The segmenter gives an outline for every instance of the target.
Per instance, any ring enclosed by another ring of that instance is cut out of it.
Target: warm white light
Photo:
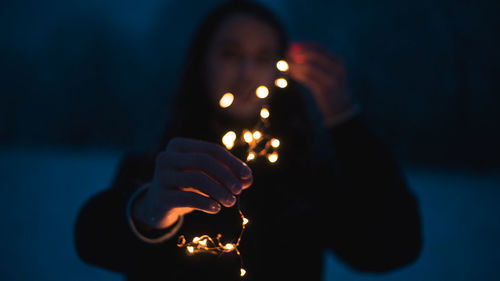
[[[273,138],[272,140],[271,138],[271,146],[275,148],[279,147],[280,143],[281,142],[277,139]]]
[[[276,65],[277,69],[283,72],[288,71],[289,67],[288,63],[284,60],[279,60],[281,61],[278,61]]]
[[[238,145],[242,143],[242,140],[248,144],[248,153],[246,161],[252,161],[258,157],[265,156],[271,164],[278,161],[278,156],[277,149],[280,145],[280,141],[275,138],[271,138],[266,133],[267,126],[260,125],[268,125],[267,120],[262,120],[270,117],[270,112],[266,107],[262,107],[260,111],[260,123],[255,127],[265,131],[262,132],[245,129],[238,135],[233,131],[228,131],[223,135],[222,140],[223,145],[229,150],[233,149],[238,139]],[[202,235],[199,237],[194,237],[192,241],[187,243],[184,235],[179,236],[177,247],[185,247],[187,252],[191,254],[208,252],[221,254],[234,252],[242,258],[238,248],[244,230],[249,221],[243,214],[238,205],[238,210],[241,216],[242,222],[242,227],[241,232],[237,240],[229,240],[238,242],[234,243],[228,243],[224,245],[221,242],[222,235],[218,234],[216,238],[206,235]],[[232,105],[235,99],[234,94],[227,92],[219,99],[219,104],[221,108],[227,108]],[[261,85],[255,91],[256,96],[261,99],[267,98],[270,93],[268,87]],[[289,65],[285,60],[281,60],[276,63],[277,70],[284,72],[289,71]],[[284,77],[288,74],[283,74],[283,76],[275,80],[276,87],[283,88],[288,87],[288,82]],[[247,272],[243,267],[243,262],[240,269],[241,277],[245,276]],[[260,146],[265,143],[265,147]]]
[[[268,158],[269,162],[274,163],[278,160],[278,155],[275,151],[274,153],[268,155]]]
[[[268,109],[266,108],[262,108],[260,112],[260,116],[265,119],[267,119],[268,118],[270,114]]]
[[[266,98],[269,94],[269,91],[267,87],[265,86],[259,86],[256,91],[257,98],[258,97],[262,99]]]
[[[254,131],[253,136],[254,139],[257,140],[261,138],[262,137],[262,133],[259,131]]]
[[[251,132],[247,130],[245,130],[243,134],[244,141],[248,143],[252,142],[253,141],[253,137]]]
[[[286,79],[282,78],[279,78],[275,80],[275,85],[280,88],[284,88],[287,87],[288,84]]]
[[[251,161],[251,160],[255,159],[255,153],[254,152],[250,152],[247,157],[247,161]]]
[[[232,131],[228,131],[223,137],[222,139],[222,143],[226,146],[226,148],[230,150],[234,145],[234,143],[236,139],[236,133]]]
[[[220,107],[225,108],[229,107],[233,102],[234,100],[234,96],[233,94],[228,92],[223,95],[219,102]]]

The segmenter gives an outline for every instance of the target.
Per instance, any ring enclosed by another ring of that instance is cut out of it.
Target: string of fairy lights
[[[246,162],[253,161],[260,157],[265,157],[272,164],[278,161],[278,149],[280,145],[280,140],[267,134],[265,129],[269,127],[269,122],[270,112],[266,104],[260,109],[260,119],[253,129],[243,129],[238,136],[236,132],[231,130],[226,132],[222,137],[222,143],[229,151],[236,146],[247,146],[247,151]],[[240,252],[238,248],[246,226],[249,222],[241,210],[240,205],[240,199],[238,195],[237,206],[242,222],[242,228],[236,242],[222,243],[222,236],[220,233],[214,238],[208,235],[203,235],[195,237],[189,243],[183,234],[179,236],[177,246],[180,247],[185,247],[188,254],[204,253],[221,254],[234,252],[239,256],[241,265],[240,270],[240,276],[245,276],[246,272],[243,265],[243,260]],[[224,93],[219,101],[219,106],[223,109],[230,107],[234,100],[234,96],[231,92]],[[260,99],[265,99],[269,97],[270,91],[266,86],[259,86],[255,91],[256,96]],[[276,63],[276,67],[282,75],[288,71],[289,67],[288,63],[284,60],[280,60]],[[275,80],[275,86],[279,88],[286,88],[288,83],[285,77],[280,77]]]

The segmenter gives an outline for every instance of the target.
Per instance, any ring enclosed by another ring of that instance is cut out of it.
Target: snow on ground
[[[107,188],[110,183],[122,152],[118,151],[88,150],[1,148],[0,153],[0,209],[2,228],[0,238],[3,242],[0,249],[0,274],[3,280],[109,280],[123,280],[120,275],[84,264],[75,254],[72,237],[72,229],[77,212],[86,199],[97,191]],[[347,267],[330,252],[325,253],[325,280],[388,280],[500,280],[500,269],[497,265],[500,253],[500,174],[489,172],[474,172],[462,170],[442,170],[405,167],[405,173],[411,188],[419,200],[423,223],[424,247],[421,256],[414,264],[387,274],[369,274],[356,272]]]

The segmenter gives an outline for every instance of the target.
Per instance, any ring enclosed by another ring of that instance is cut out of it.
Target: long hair
[[[288,42],[285,30],[273,13],[262,5],[251,1],[227,1],[217,7],[208,14],[198,26],[187,50],[183,65],[176,95],[173,101],[167,125],[159,148],[163,150],[170,139],[177,136],[205,139],[212,135],[210,131],[212,118],[214,113],[210,101],[204,77],[204,69],[203,64],[209,47],[212,42],[214,36],[221,24],[231,16],[238,14],[249,15],[265,23],[274,29],[278,35],[279,56],[284,58],[288,46]],[[294,144],[302,146],[302,152],[309,145],[314,134],[307,112],[304,98],[295,82],[289,79],[289,87],[271,96],[270,105],[273,114],[270,119],[272,130],[281,135],[289,135],[293,133]]]

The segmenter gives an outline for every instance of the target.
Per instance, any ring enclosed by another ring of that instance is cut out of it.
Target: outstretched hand
[[[218,213],[222,207],[232,207],[236,202],[236,196],[253,183],[252,171],[248,166],[220,145],[198,140],[183,138],[174,138],[168,144],[166,150],[157,155],[154,176],[145,195],[138,200],[134,206],[133,217],[154,228],[165,228],[175,223],[180,216],[197,210],[212,214]]]

